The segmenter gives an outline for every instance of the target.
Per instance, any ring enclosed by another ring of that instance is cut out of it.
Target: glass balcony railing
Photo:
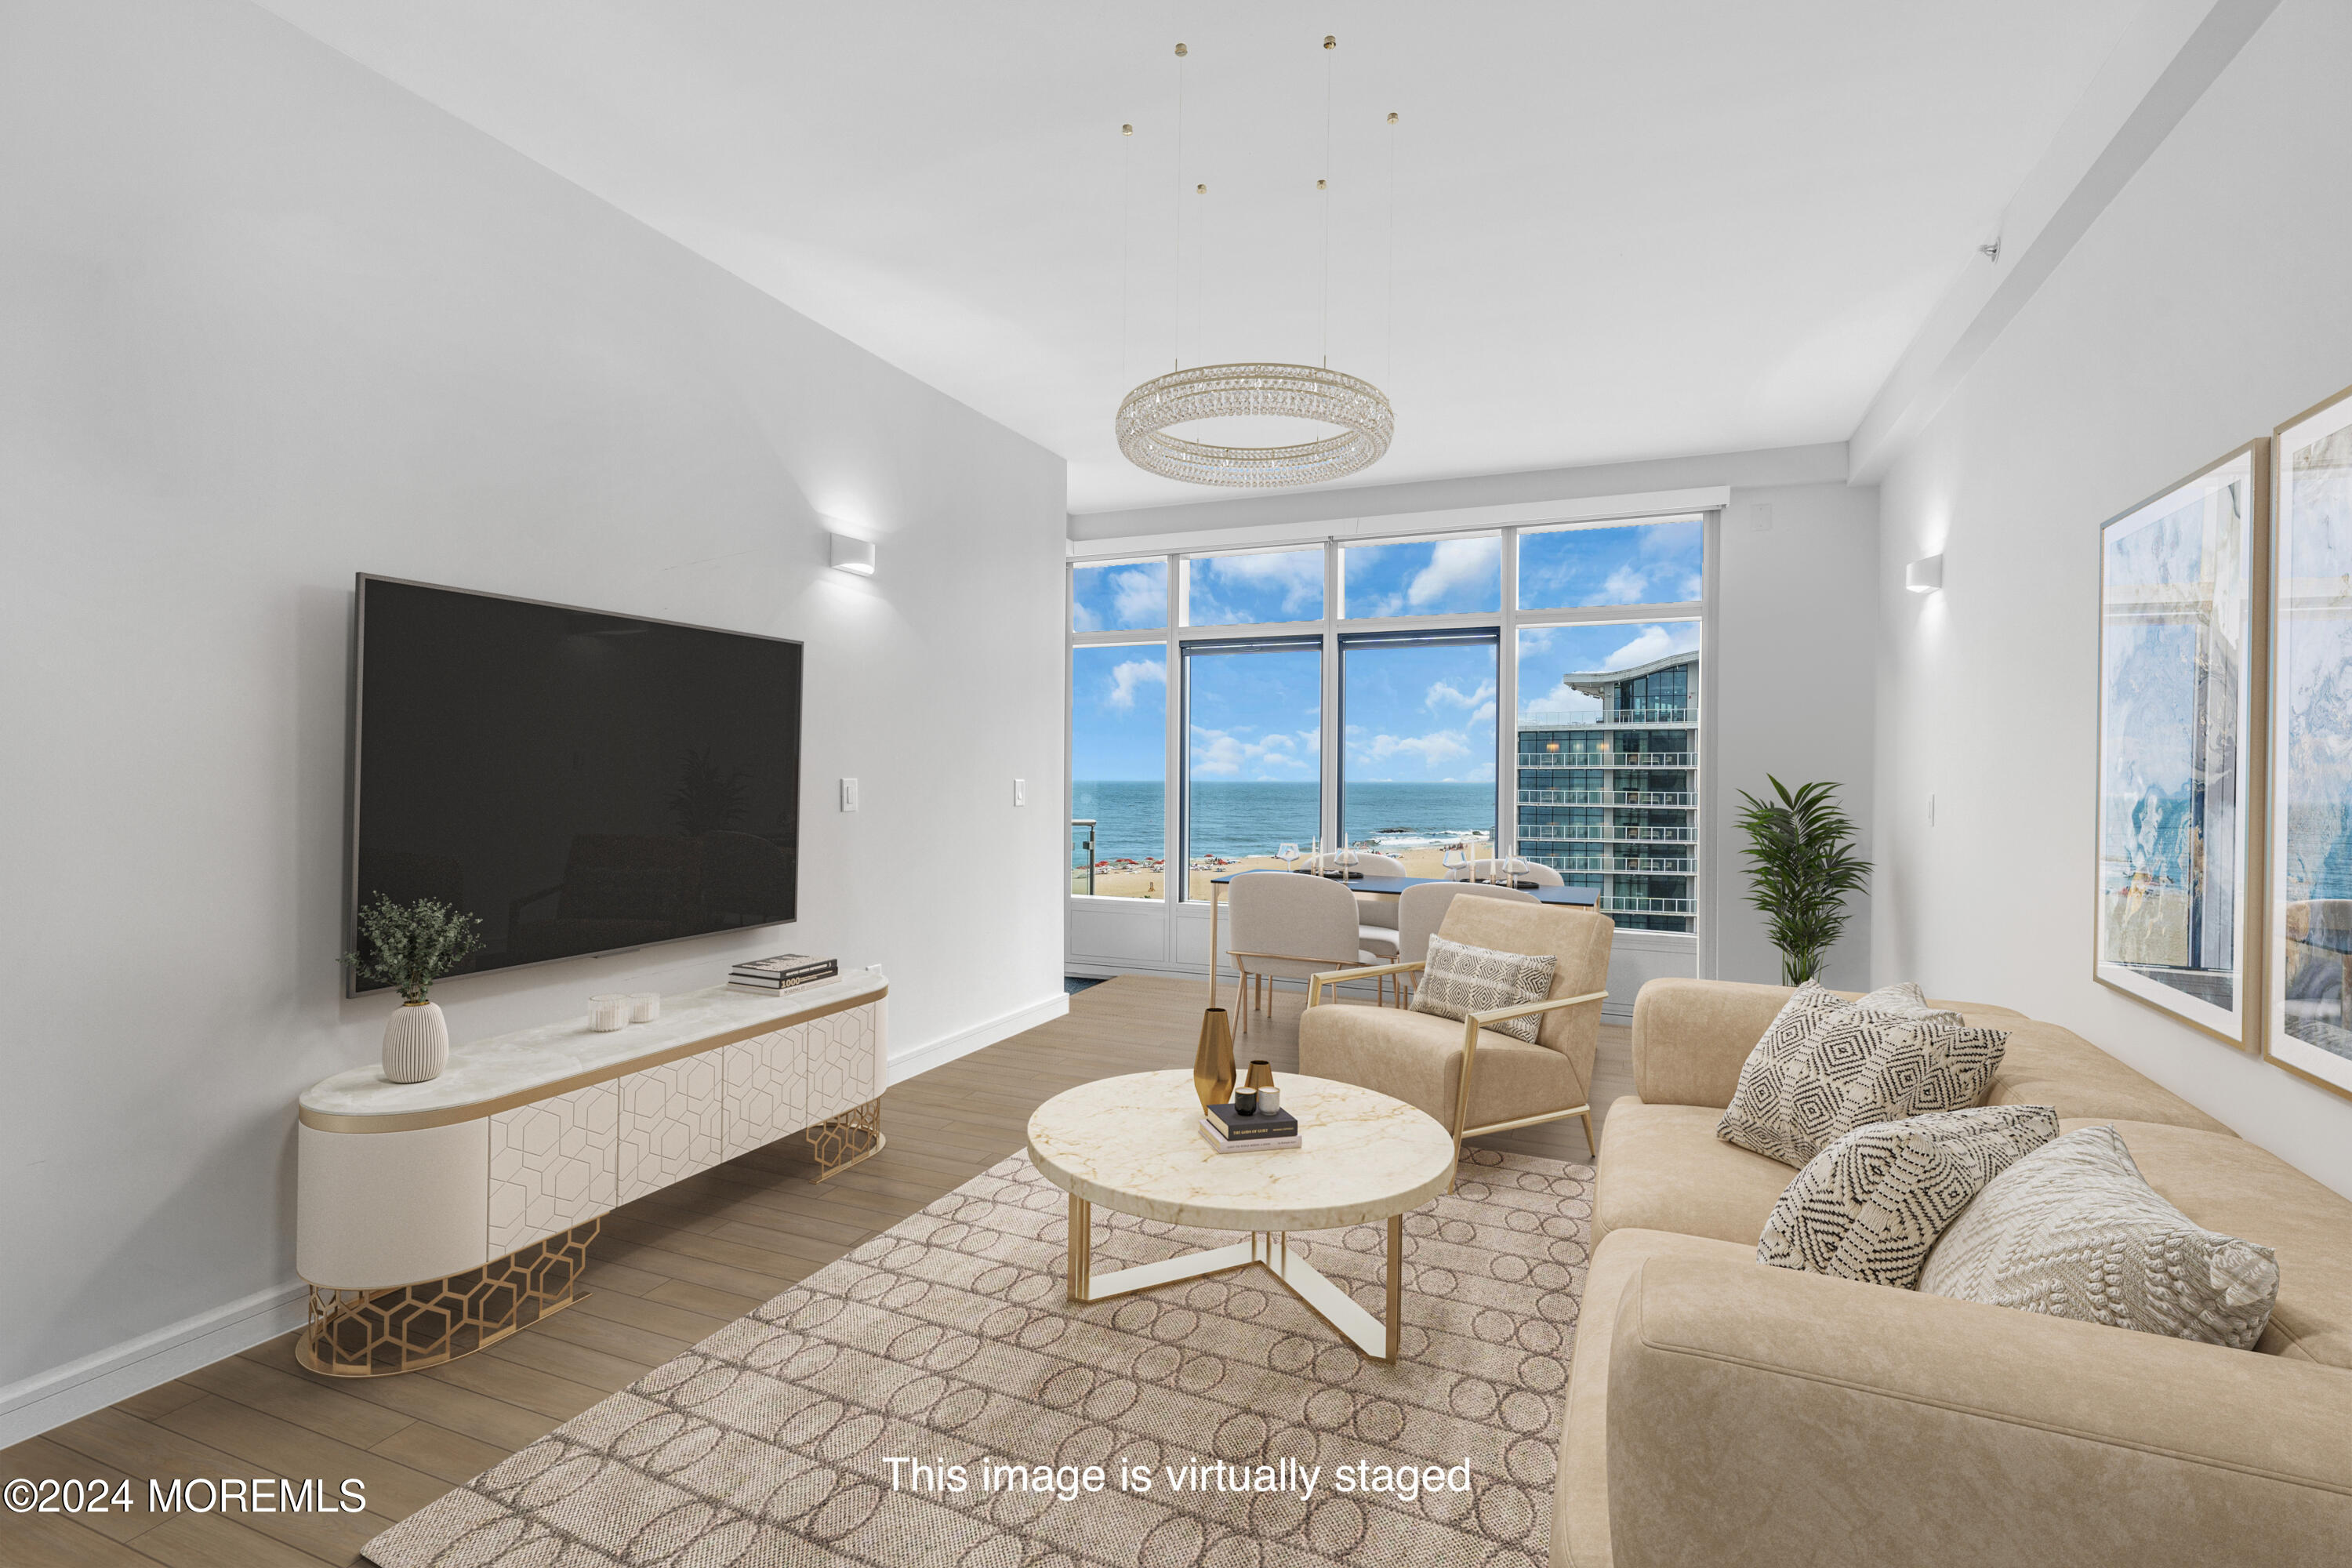
[[[1695,843],[1696,830],[1686,826],[1658,826],[1633,825],[1570,824],[1540,823],[1520,825],[1516,835],[1520,841],[1574,842],[1601,842],[1622,841],[1672,843]]]
[[[1543,721],[1539,726],[1531,722],[1525,727],[1531,729],[1578,729],[1600,726],[1692,726],[1699,722],[1696,705],[1679,708],[1608,710],[1592,715]]]
[[[1517,804],[1534,805],[1645,805],[1686,807],[1696,805],[1696,792],[1679,791],[1650,791],[1545,789],[1520,789],[1517,793]]]
[[[1688,752],[1522,752],[1517,761],[1519,768],[1687,769],[1696,766],[1696,754]]]
[[[1095,893],[1096,831],[1098,819],[1071,819],[1071,893],[1089,895]]]
[[[1600,900],[1598,906],[1603,912],[1648,914],[1695,915],[1696,900],[1685,899],[1638,898],[1604,894]]]

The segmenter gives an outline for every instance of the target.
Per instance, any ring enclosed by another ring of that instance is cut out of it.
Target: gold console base
[[[881,1130],[881,1102],[879,1097],[807,1128],[805,1133],[819,1170],[816,1181],[823,1182],[879,1152],[886,1144]]]
[[[446,1363],[504,1339],[583,1298],[576,1289],[589,1246],[600,1230],[599,1217],[474,1268],[443,1279],[371,1290],[310,1288],[308,1325],[296,1344],[296,1360],[305,1369],[333,1377],[369,1377],[394,1375]]]

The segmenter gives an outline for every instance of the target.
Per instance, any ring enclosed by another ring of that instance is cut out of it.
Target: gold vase
[[[1269,1059],[1258,1058],[1250,1063],[1244,1087],[1254,1090],[1271,1087],[1274,1082]]]
[[[1205,1010],[1198,1044],[1194,1067],[1195,1089],[1203,1109],[1231,1101],[1235,1076],[1229,1016],[1225,1008],[1213,1007]]]

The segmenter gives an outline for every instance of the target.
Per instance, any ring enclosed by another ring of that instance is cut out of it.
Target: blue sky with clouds
[[[1693,603],[1702,598],[1703,523],[1697,519],[1661,523],[1525,531],[1520,535],[1519,608],[1538,609]]]
[[[1494,778],[1496,661],[1494,644],[1418,647],[1360,647],[1342,650],[1347,749],[1343,774],[1349,783],[1491,782]]]

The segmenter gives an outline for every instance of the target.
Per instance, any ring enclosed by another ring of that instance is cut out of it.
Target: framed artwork
[[[2095,978],[2248,1052],[2260,1044],[2263,790],[2270,468],[2268,442],[2258,439],[2102,525],[2101,538]]]
[[[2274,439],[2278,503],[2272,729],[2271,954],[2266,1058],[2300,1076],[2352,1097],[2352,388],[2279,427]]]

